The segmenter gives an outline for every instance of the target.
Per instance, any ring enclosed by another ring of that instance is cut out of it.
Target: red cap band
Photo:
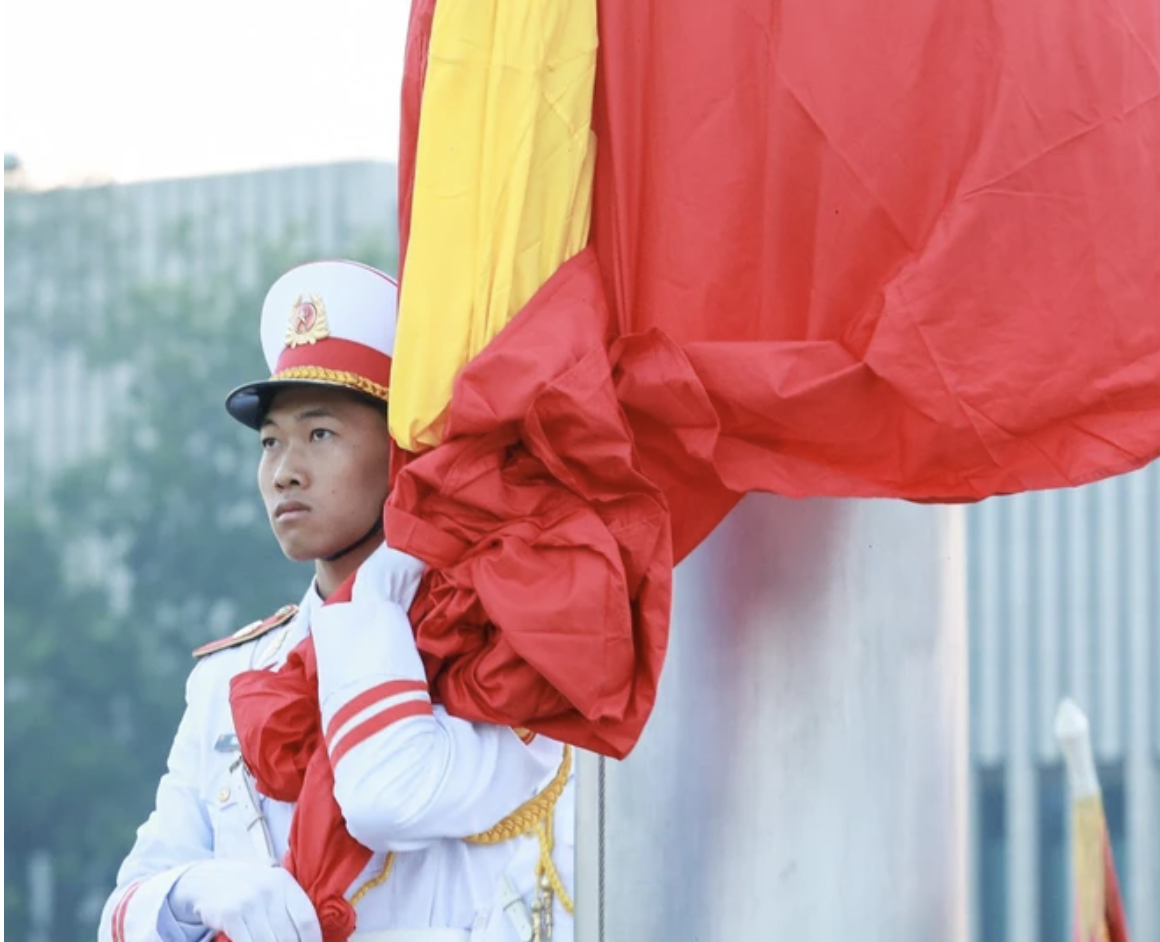
[[[329,336],[312,344],[304,344],[284,348],[276,364],[275,377],[287,370],[310,368],[352,374],[386,389],[390,386],[391,358],[365,345]]]

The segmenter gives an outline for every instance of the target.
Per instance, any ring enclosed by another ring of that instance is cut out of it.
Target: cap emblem
[[[300,294],[293,305],[285,337],[285,346],[295,347],[305,344],[313,344],[330,335],[325,308],[320,297],[313,294],[306,300]]]

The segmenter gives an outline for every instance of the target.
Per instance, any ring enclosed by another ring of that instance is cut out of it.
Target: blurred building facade
[[[42,327],[51,322],[54,307],[70,304],[104,317],[129,286],[210,275],[228,266],[240,290],[257,279],[262,248],[280,240],[305,245],[325,258],[368,238],[395,242],[396,172],[394,164],[367,161],[296,167],[129,184],[30,191],[6,177],[6,314],[16,319],[33,319]],[[90,375],[66,338],[57,338],[50,357],[6,361],[6,438],[26,444],[5,454],[7,492],[34,495],[44,482],[43,469],[66,467],[102,447],[118,388],[116,377]],[[239,312],[239,319],[250,317],[244,337],[257,341],[257,312]]]
[[[1055,709],[1063,696],[1073,697],[1089,717],[1116,863],[1135,941],[1160,941],[1160,463],[1139,472],[1076,489],[990,500],[968,510],[968,594],[971,655],[971,737],[973,777],[973,904],[976,942],[1052,942],[1070,937],[1068,800],[1066,774],[1052,733]]]
[[[1092,720],[1112,839],[1137,942],[1160,942],[1160,465],[1086,488],[992,500],[967,510],[973,782],[972,934],[977,942],[1055,942],[1067,938],[1070,914],[1067,786],[1051,726],[1061,696],[1074,696]],[[396,203],[394,166],[367,161],[98,188],[37,192],[6,188],[7,212],[14,226],[37,232],[37,243],[13,246],[10,232],[5,313],[20,314],[20,303],[87,305],[99,317],[127,283],[218,270],[228,261],[241,285],[257,275],[256,247],[263,238],[301,237],[326,255],[363,233],[393,233]],[[60,468],[101,448],[117,383],[85,374],[80,358],[66,352],[58,357],[6,363],[6,438],[24,443],[6,454],[7,496],[34,499],[47,469]],[[129,208],[122,247],[101,261],[101,242],[85,239],[85,227],[99,226],[109,198]],[[159,248],[191,215],[203,221],[177,261]]]

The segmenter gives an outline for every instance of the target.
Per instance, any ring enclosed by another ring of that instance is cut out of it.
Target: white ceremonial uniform
[[[229,702],[230,679],[245,670],[277,667],[308,633],[313,634],[318,663],[322,724],[334,767],[335,795],[351,834],[375,854],[347,897],[382,870],[388,851],[396,854],[388,878],[358,902],[355,942],[385,930],[451,928],[475,942],[514,942],[531,939],[529,915],[541,845],[530,835],[484,846],[459,839],[487,830],[546,787],[560,770],[562,744],[538,736],[527,744],[509,728],[458,720],[431,702],[407,617],[382,619],[380,610],[357,601],[324,607],[312,584],[295,619],[255,640],[208,655],[193,669],[187,684],[185,710],[157,794],[155,809],[140,830],[101,917],[99,942],[195,942],[210,935],[204,927],[178,923],[168,902],[169,891],[192,864],[212,859],[275,864],[286,853],[293,806],[261,795],[241,760]],[[553,860],[569,893],[573,885],[574,797],[570,780],[555,808]],[[572,920],[556,898],[553,908],[553,939],[572,942]],[[521,898],[512,904],[512,888]]]

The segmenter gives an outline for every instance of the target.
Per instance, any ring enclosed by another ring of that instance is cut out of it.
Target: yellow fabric
[[[1075,910],[1076,927],[1075,938],[1084,942],[1108,942],[1108,932],[1106,920],[1106,876],[1104,868],[1104,843],[1107,839],[1106,820],[1101,798],[1098,793],[1073,800],[1073,856],[1075,891]]]
[[[400,446],[414,452],[439,443],[455,376],[510,320],[562,263],[582,249],[588,240],[595,141],[590,128],[597,39],[595,0],[519,0],[440,0],[435,6],[420,116],[410,230],[393,361],[389,412],[391,431]]]

